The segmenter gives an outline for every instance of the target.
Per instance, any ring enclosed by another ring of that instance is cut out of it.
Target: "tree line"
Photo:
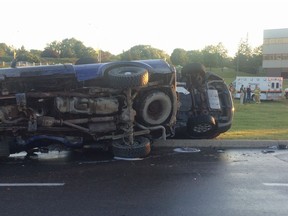
[[[51,63],[49,62],[60,63],[66,62],[75,63],[101,62],[150,59],[163,59],[172,64],[180,67],[190,62],[198,62],[203,64],[209,68],[215,67],[220,68],[233,68],[236,70],[251,73],[256,73],[260,70],[262,63],[262,46],[252,48],[248,42],[248,38],[241,40],[238,47],[238,50],[234,57],[229,57],[227,49],[226,49],[221,42],[216,45],[210,45],[206,46],[201,50],[185,50],[181,48],[175,48],[170,56],[162,50],[152,47],[149,45],[140,45],[134,46],[118,55],[113,55],[108,51],[96,50],[91,47],[87,47],[80,41],[74,38],[72,38],[59,41],[54,41],[47,44],[44,50],[26,50],[24,46],[19,49],[15,49],[13,46],[9,46],[4,43],[0,43],[0,62],[11,62],[14,58],[18,61],[22,61],[38,63]]]

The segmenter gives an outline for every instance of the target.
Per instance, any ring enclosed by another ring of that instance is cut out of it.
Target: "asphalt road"
[[[79,152],[52,152],[48,154],[40,154],[36,157],[26,158],[20,154],[11,156],[7,161],[2,161],[0,165],[0,216],[40,216],[91,216],[99,215],[108,216],[134,216],[138,215],[161,216],[174,216],[178,215],[189,216],[221,216],[248,216],[267,215],[286,216],[288,211],[288,149],[279,150],[273,143],[269,143],[270,148],[262,147],[245,148],[207,147],[196,148],[192,145],[188,147],[181,141],[175,141],[175,147],[154,147],[150,156],[142,160],[134,160],[128,161],[116,159],[108,152],[91,151]]]

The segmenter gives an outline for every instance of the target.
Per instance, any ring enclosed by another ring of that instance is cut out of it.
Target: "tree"
[[[248,72],[250,71],[249,62],[249,61],[252,56],[252,49],[248,42],[248,37],[245,38],[247,39],[241,39],[238,48],[238,50],[235,56],[234,61],[234,62],[236,66],[236,70],[239,71]]]
[[[42,57],[63,58],[83,58],[87,57],[92,58],[98,58],[96,50],[90,47],[86,47],[81,41],[74,39],[76,38],[69,38],[71,39],[66,38],[68,39],[64,39],[60,42],[56,41],[54,41],[47,45],[41,55]]]
[[[258,72],[262,64],[262,46],[260,46],[254,49],[249,45],[248,41],[248,37],[245,39],[241,39],[240,43],[238,47],[238,50],[235,56],[234,60],[234,64],[236,68],[237,71],[241,71],[254,74]]]
[[[250,62],[252,69],[253,72],[255,73],[259,72],[262,65],[263,57],[263,46],[261,46],[263,45],[259,46],[253,49],[252,57]]]
[[[154,48],[149,45],[138,45],[131,48],[127,51],[126,51],[121,54],[120,55],[120,59],[123,60],[136,60],[153,59],[165,59],[169,61],[169,55],[167,54],[163,51],[159,49]]]
[[[16,60],[19,61],[35,62],[36,63],[40,62],[40,58],[36,55],[32,54],[32,53],[27,51],[24,47],[23,45],[21,48],[16,51],[17,57],[16,55]]]
[[[0,43],[0,58],[6,56],[8,53],[9,47],[4,43]]]
[[[61,42],[55,41],[51,42],[49,45],[48,43],[44,50],[46,50],[46,49],[51,51],[52,52],[53,50],[53,53],[57,53],[58,55],[59,56],[60,56],[61,48],[60,50]]]
[[[190,50],[192,51],[187,51],[187,61],[190,62],[196,62],[201,63],[203,64],[204,62],[203,57],[203,53],[201,51],[197,50]]]
[[[32,54],[39,57],[41,56],[42,51],[40,50],[31,49],[30,52]]]
[[[81,51],[77,52],[76,51],[77,57],[87,57],[94,58],[98,58],[98,54],[97,50],[96,50],[91,47],[85,47],[85,48],[83,47]]]
[[[221,42],[216,45],[217,61],[217,67],[219,67],[223,69],[223,68],[227,62],[228,58],[228,52],[227,50]]]
[[[203,59],[204,63],[207,67],[214,67],[223,68],[224,66],[225,59],[229,58],[228,57],[227,54],[228,53],[226,48],[224,47],[222,43],[218,43],[215,47],[215,45],[210,45],[205,47],[202,51],[203,55]]]
[[[73,38],[69,39],[66,39],[62,40],[62,41],[60,45],[60,57],[63,58],[70,58],[77,57],[75,51],[75,44],[77,40]]]
[[[107,51],[99,50],[98,55],[98,60],[100,60],[102,62],[108,62],[112,60],[113,59],[115,59],[115,56],[109,52]]]
[[[46,58],[44,57],[49,58],[60,58],[60,54],[56,51],[50,48],[45,48],[43,52],[42,52],[40,56]]]
[[[171,55],[170,59],[172,63],[172,64],[176,65],[180,65],[183,66],[187,64],[188,62],[187,50],[186,52],[185,50],[180,48],[175,48],[177,49],[174,49]]]
[[[215,51],[215,47],[211,45],[208,46],[207,46],[202,50],[203,58],[203,62],[205,66],[210,68],[211,69],[213,67],[217,67],[217,53]]]
[[[3,61],[11,61],[13,57],[13,48],[10,47],[4,43],[0,43],[0,60]]]

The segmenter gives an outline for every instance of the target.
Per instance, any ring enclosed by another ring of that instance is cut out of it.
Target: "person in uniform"
[[[261,90],[258,85],[257,85],[254,91],[255,102],[256,102],[257,104],[262,102],[260,100]]]
[[[244,102],[245,92],[244,85],[242,85],[240,89],[240,104],[243,104]]]

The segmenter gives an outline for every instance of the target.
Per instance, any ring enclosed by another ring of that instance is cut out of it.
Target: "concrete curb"
[[[210,139],[212,140],[198,139],[189,140],[183,139],[173,140],[168,139],[170,140],[155,140],[152,145],[156,147],[207,147],[228,148],[265,148],[273,146],[288,146],[288,140],[218,140]]]

